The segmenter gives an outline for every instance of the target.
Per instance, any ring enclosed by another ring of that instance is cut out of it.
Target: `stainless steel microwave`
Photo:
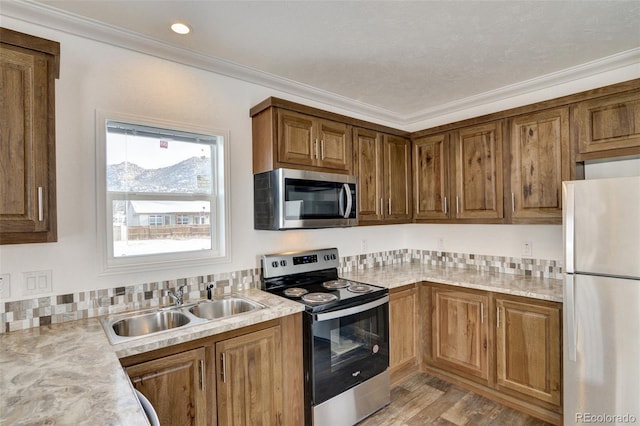
[[[278,230],[312,228],[341,227],[355,226],[358,222],[356,203],[357,197],[357,180],[356,176],[281,168],[254,175],[254,228],[262,230]]]

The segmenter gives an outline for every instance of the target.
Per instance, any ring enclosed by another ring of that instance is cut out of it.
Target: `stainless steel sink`
[[[130,340],[193,325],[206,323],[211,320],[226,318],[234,315],[266,308],[266,306],[240,296],[231,295],[209,300],[205,300],[180,306],[160,308],[146,311],[107,316],[99,319],[112,345]]]
[[[237,296],[226,296],[224,297],[203,301],[192,307],[188,311],[197,317],[210,320],[217,319],[265,308],[265,306],[259,303]]]
[[[180,311],[169,310],[167,311],[161,311],[151,312],[122,319],[112,324],[112,328],[117,336],[121,336],[128,337],[145,335],[179,327],[189,324],[191,321],[189,317]]]

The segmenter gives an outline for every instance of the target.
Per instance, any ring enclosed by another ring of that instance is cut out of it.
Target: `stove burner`
[[[344,288],[348,287],[349,283],[345,280],[341,279],[337,279],[335,280],[327,281],[322,284],[324,288],[331,289],[337,289]]]
[[[308,290],[301,288],[296,287],[292,288],[288,288],[284,290],[284,295],[288,297],[297,298],[298,298],[308,293]]]
[[[349,285],[348,290],[354,293],[367,293],[373,291],[373,289],[370,285],[353,283]]]
[[[318,304],[331,302],[332,301],[337,300],[337,296],[333,294],[329,293],[324,293],[318,292],[316,293],[311,293],[303,295],[302,298],[305,302]]]

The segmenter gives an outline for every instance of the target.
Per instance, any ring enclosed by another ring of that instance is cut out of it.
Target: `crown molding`
[[[201,53],[94,20],[59,10],[47,5],[27,0],[2,1],[2,15],[48,28],[201,69],[335,107],[373,119],[383,120],[402,129],[414,124],[472,108],[553,87],[632,65],[638,65],[640,76],[640,47],[573,67],[479,94],[405,115],[339,95],[214,56]]]

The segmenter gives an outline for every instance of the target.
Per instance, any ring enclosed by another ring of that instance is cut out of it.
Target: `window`
[[[120,272],[171,267],[196,263],[228,260],[227,252],[228,228],[226,177],[225,132],[180,125],[118,114],[97,113],[99,143],[97,191],[100,195],[98,217],[104,228],[99,239],[104,256],[103,272]]]

